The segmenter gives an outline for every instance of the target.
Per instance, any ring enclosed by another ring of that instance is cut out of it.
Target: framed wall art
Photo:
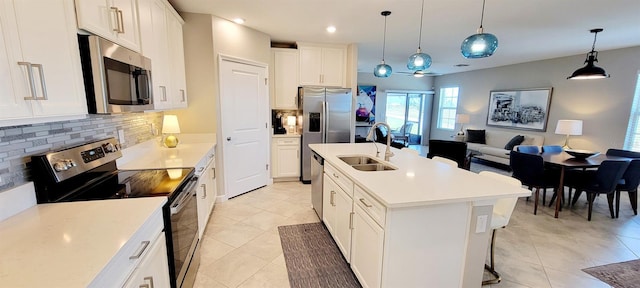
[[[540,131],[546,131],[552,91],[551,87],[547,88],[519,89],[490,91],[490,95],[486,125],[505,128]]]
[[[356,122],[364,122],[371,123],[375,122],[375,112],[376,114],[375,106],[376,90],[376,86],[370,85],[358,85],[357,95],[356,100]]]

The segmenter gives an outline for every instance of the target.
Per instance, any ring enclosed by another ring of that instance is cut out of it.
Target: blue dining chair
[[[540,152],[539,148],[538,146],[528,145],[523,145],[521,146],[517,146],[516,150],[519,152],[523,153],[534,154],[539,154]]]
[[[557,145],[549,145],[545,146],[542,146],[542,153],[558,153],[563,152],[563,148],[561,146]]]

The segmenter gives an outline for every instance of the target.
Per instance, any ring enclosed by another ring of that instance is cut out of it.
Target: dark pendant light
[[[419,41],[418,45],[417,52],[408,58],[407,68],[414,71],[425,70],[430,67],[432,63],[432,59],[430,55],[421,52],[421,36],[423,24],[424,0],[422,2],[421,16],[419,34]]]
[[[483,21],[485,5],[485,0],[483,0],[483,4],[481,20],[480,26],[477,30],[477,33],[466,38],[462,43],[461,48],[461,52],[464,57],[470,59],[490,57],[494,53],[498,46],[498,40],[496,36],[492,34],[488,33],[484,33],[483,28]]]
[[[384,30],[382,55],[382,59],[381,63],[374,67],[374,76],[378,77],[385,78],[390,76],[392,72],[392,67],[386,64],[385,65],[384,56],[386,40],[386,18],[392,13],[389,11],[382,11],[381,14],[385,19]]]
[[[597,57],[598,53],[595,49],[596,38],[598,33],[604,30],[601,28],[596,28],[589,31],[594,34],[594,39],[592,47],[592,50],[588,53],[585,61],[586,65],[585,66],[574,71],[572,75],[566,78],[569,79],[579,79],[577,80],[586,79],[597,79],[608,78],[611,76],[606,73],[604,69],[594,65],[594,62],[598,62]]]

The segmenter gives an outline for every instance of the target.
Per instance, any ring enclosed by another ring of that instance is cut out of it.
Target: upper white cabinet
[[[74,2],[69,0],[33,1],[17,0],[17,1],[0,1],[0,126],[20,123],[24,124],[42,122],[51,117],[63,117],[83,115],[87,113],[77,37],[77,29],[75,23]]]
[[[136,5],[136,0],[76,0],[77,22],[79,28],[93,33],[135,51],[140,51],[140,46],[138,20]]]
[[[298,44],[299,59],[299,79],[300,85],[328,86],[335,87],[346,87],[346,78],[347,48],[345,45],[334,45],[330,46],[315,44]]]
[[[272,79],[272,106],[271,104],[272,109],[297,109],[298,77],[298,51],[295,49],[272,48],[272,67],[273,67],[271,79]]]
[[[171,87],[168,92],[173,104],[173,108],[187,108],[187,97],[184,53],[183,32],[182,27],[183,21],[176,13],[171,10],[167,10],[168,37],[170,60],[170,73]]]

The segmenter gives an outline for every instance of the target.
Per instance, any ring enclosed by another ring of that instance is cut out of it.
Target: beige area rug
[[[322,223],[310,223],[304,224],[285,226],[279,226],[278,229],[280,236],[290,284],[292,288],[300,288],[341,287],[348,288],[361,286],[330,235],[328,231]]]
[[[588,268],[581,270],[616,288],[625,288],[640,287],[640,260],[633,260],[629,261]]]

